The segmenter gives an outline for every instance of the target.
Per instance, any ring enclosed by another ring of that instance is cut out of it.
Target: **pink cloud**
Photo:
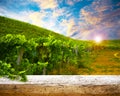
[[[79,35],[81,35],[78,37],[82,38],[91,39],[88,37],[96,34],[104,34],[105,38],[106,37],[110,36],[108,35],[111,34],[112,31],[109,31],[114,29],[112,28],[118,27],[120,22],[119,19],[116,18],[119,18],[120,14],[120,10],[119,8],[115,10],[112,10],[112,4],[111,6],[109,1],[108,3],[109,0],[101,0],[97,1],[97,0],[96,1],[91,4],[92,5],[87,6],[80,10],[80,19],[78,25],[79,26],[81,26],[78,29],[80,33]],[[116,34],[120,32],[116,31]]]

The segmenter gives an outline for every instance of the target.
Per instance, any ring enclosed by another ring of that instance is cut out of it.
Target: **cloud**
[[[68,25],[65,18],[61,18],[63,19],[61,21],[57,20],[59,19],[59,16],[63,16],[67,13],[64,12],[64,15],[62,12],[65,10],[63,9],[57,9],[54,11],[50,11],[50,12],[42,10],[38,12],[34,12],[28,15],[30,16],[27,18],[30,18],[32,24],[42,27],[46,28],[55,32],[66,35],[67,33],[67,25]]]
[[[51,14],[55,17],[57,17],[62,16],[66,14],[65,10],[66,12],[66,9],[65,8],[61,8],[61,9],[58,8],[52,11],[54,12]]]
[[[65,34],[69,35],[73,29],[73,26],[75,22],[72,20],[65,20],[71,17],[71,13],[65,8],[59,8],[56,0],[32,0],[37,3],[38,3],[40,8],[41,8],[41,11],[37,12],[34,12],[28,16],[30,17],[32,23],[39,26],[52,30],[61,34],[67,35]],[[52,9],[51,11],[47,11],[43,9]],[[73,1],[77,1],[79,0],[75,0]],[[62,0],[60,1],[63,2]]]
[[[94,25],[98,24],[101,20],[101,17],[100,19],[101,15],[100,14],[96,16],[95,17],[96,13],[91,12],[84,9],[82,9],[80,15],[81,18],[80,19],[85,21],[86,24],[90,24]],[[94,14],[95,14],[95,15],[94,16]]]
[[[58,5],[56,0],[32,0],[37,3],[41,9],[53,9],[57,7]]]
[[[92,4],[91,8],[93,8],[93,10],[98,12],[102,12],[109,9],[110,8],[111,9],[112,8],[111,1],[112,0],[94,0],[94,2]],[[89,7],[90,7],[90,6],[89,5]]]
[[[116,9],[113,9],[113,5],[111,4],[110,0],[96,0],[90,5],[86,6],[80,10],[80,17],[78,25],[79,26],[78,31],[79,29],[78,33],[79,32],[77,37],[83,38],[81,37],[86,37],[86,39],[93,39],[92,38],[92,36],[99,34],[103,34],[106,35],[105,38],[112,38],[113,35],[109,35],[114,33],[113,32],[115,33],[113,34],[118,34],[119,32],[120,31],[114,29],[117,28],[120,30],[119,26],[119,22],[120,22],[118,18],[120,18],[120,8]],[[91,36],[91,38],[89,37]]]
[[[75,33],[75,27],[74,29],[75,25],[75,22],[73,17],[72,19],[68,20],[66,25],[67,27],[67,36],[70,36],[74,31]]]
[[[73,5],[78,2],[82,1],[84,0],[66,0],[66,4],[71,5]]]
[[[55,24],[56,21],[54,17],[53,19],[51,16],[51,13],[45,12],[46,11],[41,11],[39,12],[34,12],[30,14],[29,13],[29,17],[31,20],[32,24],[42,27],[47,28],[52,30],[52,28]]]
[[[43,27],[44,25],[43,19],[46,15],[46,13],[44,12],[31,12],[33,13],[29,14],[28,18],[30,19],[32,24]]]

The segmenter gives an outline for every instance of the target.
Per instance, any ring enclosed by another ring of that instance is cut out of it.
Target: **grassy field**
[[[54,32],[47,29],[43,28],[33,25],[29,24],[30,23],[23,22],[9,18],[4,17],[0,16],[0,37],[5,36],[7,34],[17,34],[26,35],[24,36],[28,39],[30,38],[45,37],[49,37],[47,36],[52,35],[59,39],[65,40],[69,40],[71,38],[67,37],[66,37],[60,34]]]
[[[92,63],[90,64],[89,68],[83,68],[79,69],[78,74],[91,75],[120,75],[120,58],[115,57],[116,52],[117,53],[120,53],[120,50],[107,49],[103,49],[101,50],[94,51],[92,52],[94,53],[90,54],[94,56],[93,60],[94,59]],[[92,56],[91,57],[92,59]]]
[[[106,40],[102,41],[102,42],[98,44],[94,42],[93,46],[95,46],[95,47],[91,53],[91,59],[92,61],[90,65],[89,64],[89,69],[81,69],[80,68],[79,73],[85,74],[100,75],[120,75],[120,40]]]

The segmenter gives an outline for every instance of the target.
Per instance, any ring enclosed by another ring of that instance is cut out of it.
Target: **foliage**
[[[1,37],[0,42],[0,49],[1,47],[0,53],[4,54],[0,56],[0,60],[1,60],[7,63],[10,63],[12,68],[14,68],[16,72],[20,73],[16,75],[22,76],[26,81],[25,73],[26,74],[30,75],[33,74],[39,75],[44,74],[50,74],[51,72],[52,71],[57,69],[57,74],[63,74],[64,72],[62,73],[61,69],[65,69],[69,66],[72,66],[73,69],[81,67],[83,67],[83,66],[86,61],[82,59],[88,57],[88,53],[84,52],[85,48],[86,50],[87,43],[85,42],[75,43],[71,40],[67,41],[63,41],[59,39],[57,39],[53,36],[49,35],[50,36],[46,38],[42,37],[37,38],[25,39],[27,38],[23,35],[18,34],[18,35],[7,34],[6,36]],[[68,73],[70,73],[69,71]]]
[[[18,79],[22,81],[27,81],[27,79],[25,75],[25,71],[18,71],[14,68],[12,66],[10,63],[7,63],[0,60],[0,76],[7,77],[14,80],[15,79],[17,79],[18,81]]]

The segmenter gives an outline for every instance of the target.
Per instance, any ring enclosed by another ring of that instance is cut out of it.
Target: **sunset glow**
[[[96,43],[100,43],[102,41],[102,37],[100,36],[96,36],[94,39]]]

